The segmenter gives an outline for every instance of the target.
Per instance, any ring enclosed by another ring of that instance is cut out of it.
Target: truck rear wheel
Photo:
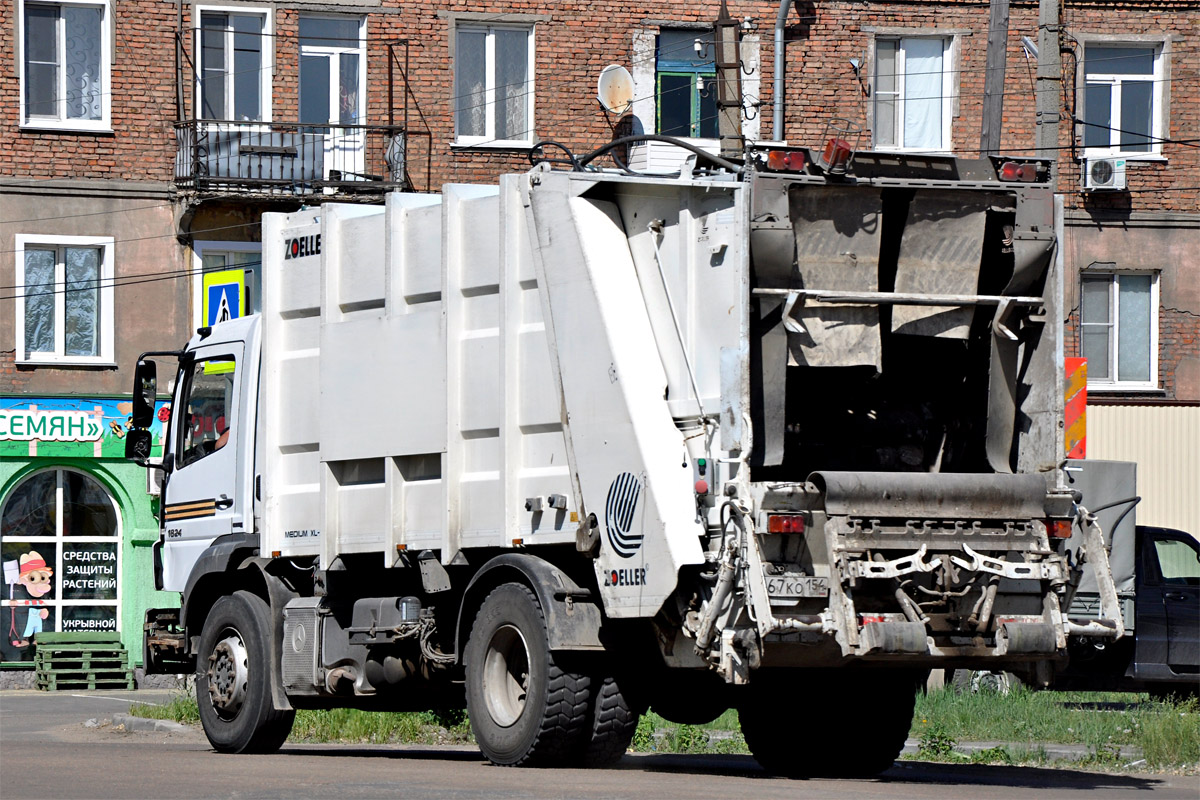
[[[917,685],[917,677],[907,672],[823,672],[791,671],[781,674],[753,676],[739,710],[742,733],[753,756],[769,772],[790,777],[829,776],[852,777],[874,776],[890,768],[902,749],[911,726]]]
[[[196,694],[202,726],[209,741],[215,750],[226,753],[268,753],[277,750],[287,738],[294,720],[295,711],[275,711],[271,697],[269,637],[270,626],[269,607],[263,599],[247,591],[239,591],[216,601],[203,624],[197,661]]]
[[[549,649],[543,612],[533,592],[522,584],[508,583],[493,590],[484,601],[476,617],[465,649],[467,706],[474,736],[484,755],[495,764],[509,766],[550,766],[566,763],[578,752],[588,719],[589,681],[587,674],[562,670]]]
[[[591,682],[593,701],[590,705],[589,722],[581,762],[584,767],[605,767],[617,762],[627,751],[635,733],[641,714],[613,676],[594,676]]]

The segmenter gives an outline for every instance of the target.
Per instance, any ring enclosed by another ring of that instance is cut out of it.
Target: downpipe
[[[788,11],[792,0],[780,0],[774,30],[774,59],[772,136],[774,141],[783,141],[784,81],[785,56],[784,33]]]

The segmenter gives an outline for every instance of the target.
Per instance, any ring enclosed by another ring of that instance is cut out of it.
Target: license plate
[[[793,573],[773,574],[764,575],[768,595],[772,598],[818,598],[827,597],[829,593],[828,578],[809,576]]]

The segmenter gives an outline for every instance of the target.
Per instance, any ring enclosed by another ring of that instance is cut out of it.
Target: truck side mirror
[[[137,362],[135,370],[134,381],[132,420],[132,428],[137,429],[149,429],[153,423],[155,407],[157,397],[156,362],[142,359]]]
[[[144,465],[150,459],[153,443],[153,436],[147,428],[135,428],[127,432],[125,440],[125,458]]]

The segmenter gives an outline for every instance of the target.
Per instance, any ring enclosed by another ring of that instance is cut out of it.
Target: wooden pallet
[[[132,672],[128,670],[108,672],[84,671],[59,671],[44,673],[39,670],[37,674],[37,689],[48,691],[119,689],[133,690],[135,686]]]
[[[115,634],[104,632],[73,632],[64,633],[38,634],[35,640],[35,663],[37,688],[50,691],[90,689],[135,689],[129,655]]]

